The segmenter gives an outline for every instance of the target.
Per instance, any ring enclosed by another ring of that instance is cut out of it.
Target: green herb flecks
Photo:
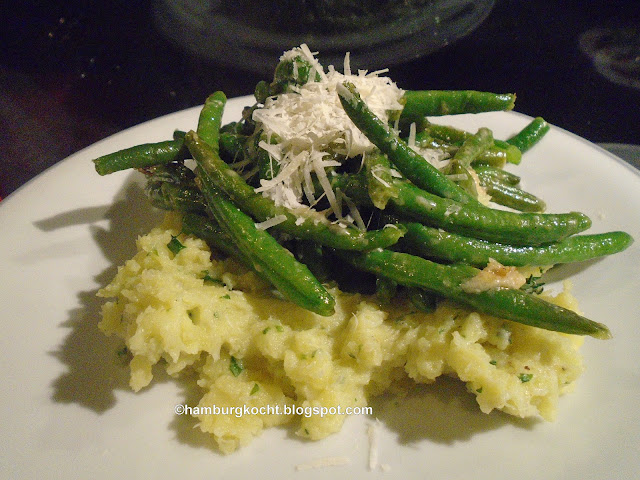
[[[186,248],[179,240],[177,237],[172,235],[171,239],[167,245],[167,248],[175,255],[177,255],[182,249]]]
[[[522,383],[526,383],[530,381],[533,377],[533,374],[527,373],[521,373],[523,374],[519,374],[518,377],[521,381]]]
[[[241,359],[237,359],[233,356],[231,356],[230,359],[230,364],[229,368],[234,377],[238,377],[242,372],[244,369]]]

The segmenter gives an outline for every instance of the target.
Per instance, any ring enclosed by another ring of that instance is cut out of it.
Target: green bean
[[[463,175],[464,179],[457,182],[459,185],[476,198],[478,197],[477,186],[471,171],[471,164],[478,156],[489,148],[493,143],[493,134],[488,128],[480,128],[476,134],[471,136],[466,139],[451,160],[447,167],[446,172],[452,175]]]
[[[225,163],[221,160],[209,146],[200,140],[195,132],[188,132],[185,141],[195,160],[207,173],[216,186],[232,199],[234,203],[259,221],[264,221],[281,215],[284,220],[272,228],[301,239],[312,240],[323,245],[344,250],[364,250],[389,246],[396,243],[403,234],[402,228],[386,228],[379,230],[365,232],[352,227],[344,227],[333,224],[320,213],[310,209],[293,210],[277,205],[271,200],[259,194]]]
[[[515,146],[523,153],[533,147],[550,129],[550,127],[544,119],[540,117],[536,117],[531,122],[515,135],[507,140],[508,143]]]
[[[462,204],[430,194],[409,183],[396,180],[394,184],[398,190],[399,198],[391,200],[394,212],[441,228],[473,237],[497,242],[518,245],[532,245],[556,241],[588,229],[591,225],[590,219],[584,214],[577,212],[551,214],[531,213],[527,212],[523,213],[499,210],[481,206]]]
[[[369,196],[374,206],[381,210],[385,208],[390,198],[397,198],[398,193],[393,187],[393,178],[389,167],[387,158],[381,152],[376,150],[365,155],[364,161],[367,187]]]
[[[338,90],[340,101],[347,115],[366,136],[374,144],[385,154],[404,176],[422,188],[437,195],[464,203],[477,203],[476,199],[449,179],[406,144],[394,131],[371,112],[356,90],[353,84],[346,82]]]
[[[474,134],[466,138],[455,154],[452,159],[452,163],[456,163],[463,166],[468,167],[485,151],[491,147],[494,141],[492,132],[487,128],[482,127]]]
[[[393,188],[397,189],[398,197],[390,199],[388,208],[400,218],[406,218],[467,236],[502,243],[517,245],[533,245],[557,241],[585,230],[591,226],[591,221],[586,215],[576,212],[554,214],[522,213],[494,209],[479,205],[463,204],[431,194],[406,181],[393,179]],[[363,178],[355,174],[348,177],[338,176],[334,179],[335,185],[339,187],[357,203],[365,206],[371,204]]]
[[[546,205],[544,201],[538,197],[517,187],[517,186],[504,183],[494,177],[484,174],[478,172],[478,177],[480,181],[480,185],[485,188],[486,192],[491,198],[492,202],[523,212],[542,212],[546,209]]]
[[[275,68],[273,81],[270,83],[263,81],[258,82],[254,94],[256,100],[260,103],[264,103],[267,97],[290,91],[292,86],[307,84],[311,80],[320,81],[320,76],[318,72],[314,70],[312,65],[302,56],[297,56],[292,59],[281,60]],[[312,71],[315,71],[315,76],[311,79]]]
[[[162,142],[143,144],[135,146],[102,156],[93,160],[94,165],[96,170],[99,175],[106,175],[119,171],[133,168],[138,169],[164,164],[174,161],[186,159],[187,153],[183,140],[168,140]]]
[[[412,305],[420,311],[429,313],[434,311],[437,306],[439,298],[431,292],[415,287],[408,287],[407,292]]]
[[[217,152],[219,151],[219,145],[220,131],[222,119],[222,114],[226,104],[226,96],[222,91],[217,91],[210,95],[206,100],[199,116],[197,132],[201,140],[207,143]]]
[[[589,335],[601,339],[611,338],[611,334],[606,326],[583,317],[572,311],[548,302],[538,297],[518,289],[497,288],[475,293],[465,291],[465,283],[479,273],[479,269],[466,265],[443,265],[412,255],[381,249],[358,254],[343,254],[342,257],[358,268],[371,273],[387,277],[401,285],[420,288],[460,303],[477,311],[527,325],[550,330],[579,335]]]
[[[331,274],[328,262],[322,246],[314,242],[307,240],[302,240],[298,241],[295,241],[294,254],[299,261],[306,265],[315,277],[322,282],[329,282],[331,279]]]
[[[480,267],[485,267],[491,258],[504,265],[515,266],[548,266],[564,263],[580,262],[620,252],[632,244],[633,240],[629,234],[617,231],[604,233],[572,236],[558,242],[544,244],[537,246],[518,246],[495,243],[468,237],[430,227],[417,223],[405,223],[407,232],[398,245],[409,252],[423,257],[457,263],[465,263]]]
[[[250,262],[244,257],[239,256],[239,252],[233,243],[232,237],[226,232],[210,218],[204,214],[200,214],[191,212],[182,214],[182,231],[186,234],[194,236],[203,240],[211,247],[219,251],[228,256],[237,258],[243,262],[247,267],[251,268]]]
[[[422,124],[422,131],[417,134],[417,141],[419,141],[421,134],[429,136],[446,142],[450,144],[459,146],[473,134],[450,126],[431,123],[427,121]],[[518,164],[521,162],[522,152],[514,145],[499,139],[494,139],[494,150],[496,151],[491,154],[486,154],[490,159],[494,156],[504,157],[506,163]],[[486,161],[480,156],[477,161]],[[486,162],[490,164],[495,162]]]
[[[453,91],[449,90],[434,90],[414,91],[408,90],[404,95],[405,105],[401,115],[401,119],[410,122],[419,122],[427,116],[433,116],[508,110],[512,110],[515,102],[515,94],[503,94],[466,90]]]
[[[446,154],[452,158],[460,148],[460,144],[455,144],[449,143],[443,140],[432,137],[426,131],[416,133],[415,142],[415,147],[438,150]],[[479,164],[488,165],[496,167],[503,167],[510,160],[508,151],[494,144],[484,151],[480,153],[473,163],[474,165]],[[519,153],[519,151],[513,146],[513,150]]]
[[[173,133],[173,139],[176,140],[184,140],[184,137],[186,133],[185,131],[176,129]]]
[[[480,177],[480,175],[493,178],[503,184],[516,186],[520,183],[521,179],[518,175],[503,169],[490,165],[480,163],[474,165],[474,169]]]
[[[502,169],[484,165],[475,165],[474,168],[478,176],[481,185],[491,197],[492,202],[523,212],[543,212],[546,208],[545,202],[537,196],[523,190],[517,186],[520,180],[518,176]]]
[[[383,276],[377,276],[376,278],[375,293],[377,300],[384,305],[389,304],[396,295],[397,291],[397,283]]]
[[[195,187],[187,187],[164,181],[152,181],[147,182],[145,191],[151,202],[157,208],[168,210],[174,210],[182,212],[195,212],[204,213],[206,210],[206,205],[199,189]]]
[[[229,132],[220,132],[219,143],[220,151],[226,153],[229,157],[235,158],[241,156],[246,142],[248,137],[240,134]]]
[[[334,313],[335,300],[311,273],[307,267],[299,262],[266,231],[258,229],[253,220],[239,209],[221,192],[217,189],[204,170],[198,165],[196,172],[200,187],[211,211],[219,225],[233,239],[233,243],[251,263],[254,269],[267,278],[284,297],[301,307],[323,316],[328,316]]]

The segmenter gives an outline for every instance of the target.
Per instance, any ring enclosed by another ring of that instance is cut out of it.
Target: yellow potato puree
[[[264,407],[261,414],[246,415],[202,413],[198,415],[200,429],[213,435],[221,451],[228,453],[248,443],[266,427],[294,423],[300,436],[316,440],[340,430],[346,415],[284,415],[284,407],[340,407],[343,413],[348,407],[366,406],[369,398],[393,388],[410,388],[412,382],[430,383],[443,374],[459,378],[476,398],[482,412],[490,413],[494,408],[519,417],[539,416],[550,421],[555,416],[559,396],[570,390],[583,368],[579,348],[582,338],[521,325],[476,313],[443,301],[432,314],[418,312],[407,302],[381,307],[373,297],[330,290],[336,299],[336,313],[330,317],[318,316],[281,299],[258,277],[231,260],[214,257],[204,241],[180,234],[179,215],[168,214],[164,224],[137,240],[138,253],[121,267],[112,282],[98,293],[107,299],[99,326],[105,333],[121,336],[132,356],[130,385],[136,392],[151,383],[153,366],[157,364],[173,376],[195,372],[203,394],[199,407]],[[549,301],[576,310],[575,299],[565,291]],[[184,248],[174,255],[166,245],[177,235]]]

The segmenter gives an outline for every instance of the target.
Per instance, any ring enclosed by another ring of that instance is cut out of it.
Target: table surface
[[[85,2],[75,1],[43,2],[20,8],[6,4],[0,43],[0,197],[5,197],[39,173],[80,149],[125,128],[168,113],[201,104],[210,92],[223,89],[229,97],[252,94],[254,85],[266,75],[221,65],[210,59],[196,57],[161,35],[152,22],[154,2],[129,1],[97,2],[88,8]],[[404,89],[469,89],[517,93],[516,111],[539,117],[596,143],[640,144],[640,8],[637,1],[498,0],[486,20],[470,34],[430,54],[390,67],[390,76]],[[594,31],[601,36],[588,52],[584,47],[586,39],[593,38]]]

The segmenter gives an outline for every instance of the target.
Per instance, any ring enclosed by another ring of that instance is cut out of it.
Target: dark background
[[[229,97],[251,94],[257,81],[265,76],[236,68],[229,68],[203,58],[195,58],[161,36],[153,27],[151,2],[136,1],[84,2],[76,1],[7,3],[3,7],[0,47],[0,196],[4,197],[48,167],[92,143],[125,128],[167,113],[201,104],[210,92],[223,89]],[[488,18],[471,34],[429,55],[391,67],[390,76],[404,89],[471,89],[517,93],[516,110],[534,116],[542,116],[550,122],[595,142],[640,144],[640,1],[498,0]],[[629,47],[622,57],[632,74],[614,81],[599,72],[592,58],[580,48],[580,38],[593,28],[617,29],[635,27],[634,35],[610,40]]]

